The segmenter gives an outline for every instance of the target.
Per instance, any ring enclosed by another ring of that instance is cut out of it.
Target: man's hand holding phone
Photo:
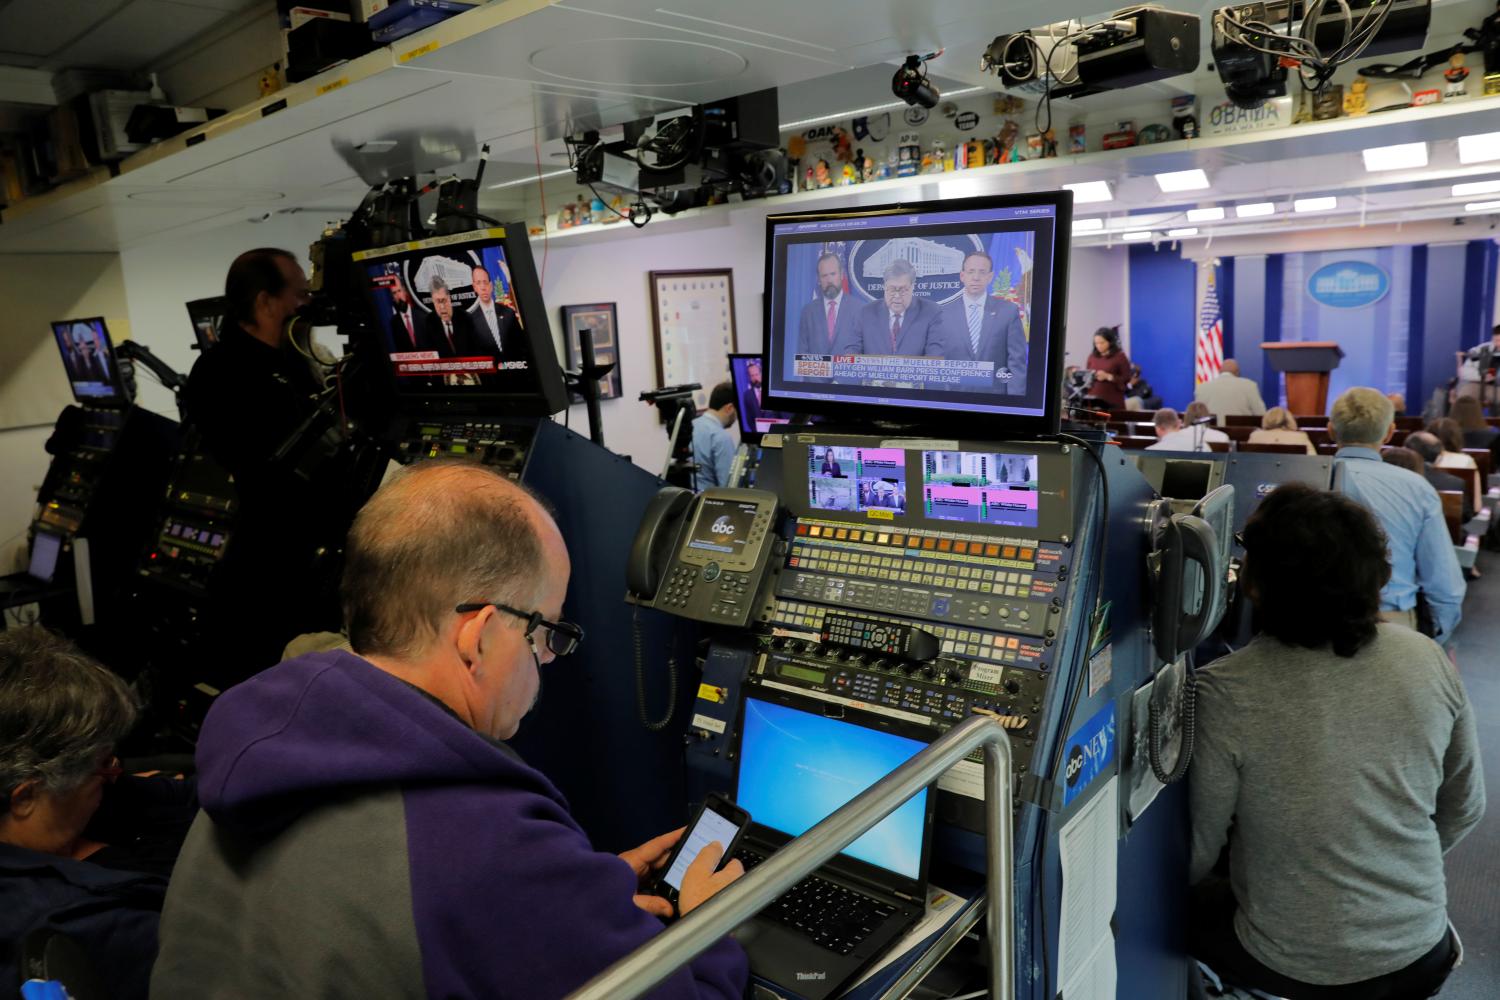
[[[685,915],[698,906],[744,875],[743,864],[737,859],[732,859],[720,869],[719,865],[725,849],[718,841],[713,841],[704,847],[688,867],[683,877],[677,905],[679,914]]]

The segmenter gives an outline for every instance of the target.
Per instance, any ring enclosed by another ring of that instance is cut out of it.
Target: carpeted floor
[[[1477,715],[1488,797],[1487,815],[1479,826],[1449,854],[1446,860],[1450,918],[1464,942],[1465,958],[1440,995],[1445,1000],[1493,1000],[1500,995],[1500,555],[1481,552],[1478,566],[1485,576],[1470,583],[1457,636],[1457,662]]]

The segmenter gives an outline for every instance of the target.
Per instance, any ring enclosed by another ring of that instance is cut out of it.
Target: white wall
[[[1075,247],[1071,251],[1067,317],[1066,364],[1084,365],[1088,354],[1092,349],[1092,335],[1097,328],[1117,325],[1121,327],[1122,345],[1129,354],[1128,252],[1125,248]]]

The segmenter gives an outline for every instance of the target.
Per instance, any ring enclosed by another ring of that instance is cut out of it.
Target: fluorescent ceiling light
[[[1103,229],[1104,223],[1102,218],[1086,218],[1084,219],[1075,219],[1072,224],[1072,230],[1075,232],[1084,232],[1099,231]]]
[[[572,175],[573,171],[569,169],[548,172],[540,175],[540,179],[537,175],[531,175],[490,185],[486,188],[492,190],[532,183],[539,179],[543,180],[568,175]]]
[[[1459,197],[1488,194],[1500,192],[1500,179],[1457,184],[1452,187],[1452,196]]]
[[[1081,204],[1085,203],[1106,202],[1113,200],[1113,196],[1109,183],[1105,181],[1091,181],[1063,185],[1064,188],[1073,192],[1075,203]]]
[[[1417,142],[1364,149],[1362,154],[1367,171],[1373,172],[1426,167],[1428,160],[1426,142]]]
[[[1223,207],[1215,206],[1214,207],[1202,208],[1188,210],[1187,215],[1188,220],[1194,222],[1201,222],[1222,220],[1225,216]]]
[[[907,107],[906,102],[898,100],[865,107],[840,111],[818,116],[779,124],[778,128],[782,131],[789,131],[824,122],[863,116]],[[950,99],[978,93],[986,89],[980,86],[972,86],[941,94],[943,99]]]
[[[1500,131],[1482,134],[1458,137],[1458,146],[1460,162],[1464,164],[1492,161],[1500,158]]]
[[[1171,193],[1210,188],[1210,183],[1204,170],[1200,169],[1189,170],[1156,174],[1155,179],[1162,193]]]
[[[1140,241],[1150,239],[1153,233],[1149,231],[1136,231],[1123,233],[1121,238],[1125,241]]]
[[[1198,235],[1199,230],[1193,227],[1186,228],[1172,229],[1167,231],[1167,236],[1174,239],[1188,238]]]
[[[1500,211],[1500,201],[1488,201],[1486,202],[1479,202],[1469,203],[1465,205],[1465,211],[1470,212],[1493,212]]]
[[[1238,218],[1248,218],[1268,216],[1275,213],[1275,203],[1267,202],[1237,205],[1235,210]]]
[[[1337,196],[1327,196],[1297,199],[1293,202],[1294,211],[1298,213],[1317,212],[1331,210],[1337,208]]]

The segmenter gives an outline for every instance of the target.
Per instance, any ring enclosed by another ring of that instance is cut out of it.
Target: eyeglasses
[[[547,647],[554,656],[566,656],[575,651],[584,639],[584,629],[578,625],[563,621],[548,621],[537,611],[526,612],[497,602],[462,603],[455,608],[455,613],[472,613],[491,607],[527,621],[524,636],[529,638],[538,627],[545,627],[548,632],[546,642]]]

